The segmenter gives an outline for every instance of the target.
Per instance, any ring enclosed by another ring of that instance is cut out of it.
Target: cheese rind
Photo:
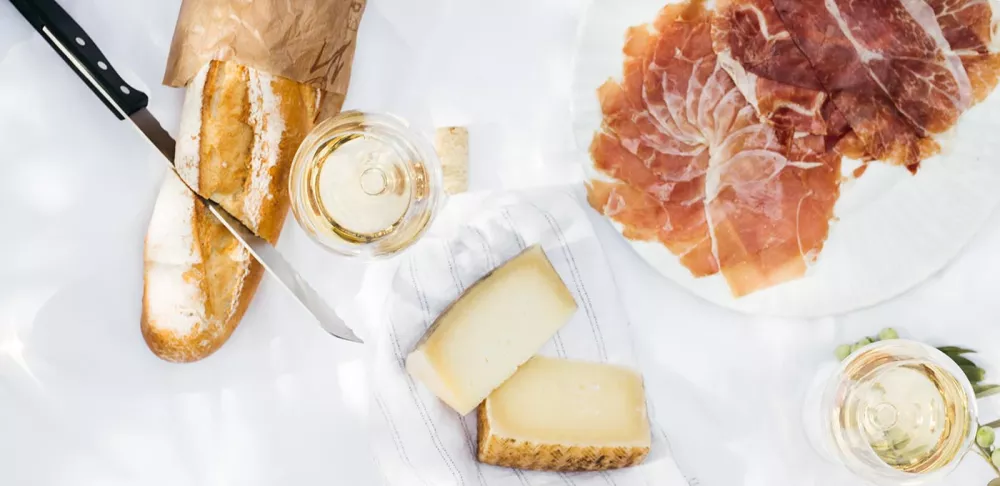
[[[641,376],[634,371],[620,366],[543,357],[536,357],[523,365],[517,373],[491,394],[479,408],[478,423],[478,460],[487,464],[525,469],[564,471],[595,471],[632,466],[643,461],[649,452],[651,437]]]
[[[469,413],[538,351],[569,319],[577,309],[575,300],[539,246],[534,246],[508,261],[471,287],[438,318],[406,361],[407,371],[426,386],[439,398],[462,415]]]

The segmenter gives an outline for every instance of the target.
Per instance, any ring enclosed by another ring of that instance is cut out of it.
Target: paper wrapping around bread
[[[220,347],[236,327],[251,300],[261,277],[261,268],[189,190],[194,188],[204,197],[214,201],[264,239],[276,243],[288,211],[287,176],[297,148],[313,124],[318,105],[318,89],[231,62],[212,61],[200,70],[187,88],[176,149],[175,164],[179,177],[171,172],[164,181],[146,237],[142,332],[149,346],[159,357],[173,361],[192,361],[206,357]]]
[[[322,111],[324,118],[339,112],[348,88],[358,29],[367,0],[183,0],[174,33],[163,82],[168,86],[184,87],[209,60],[228,60],[318,88],[325,93]]]

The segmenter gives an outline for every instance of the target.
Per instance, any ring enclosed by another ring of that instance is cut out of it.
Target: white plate
[[[841,185],[841,197],[835,207],[835,221],[820,257],[803,278],[735,299],[720,274],[696,280],[662,244],[630,241],[631,246],[655,269],[699,296],[717,304],[746,313],[796,317],[807,317],[838,314],[883,302],[919,284],[950,262],[979,230],[1000,201],[1000,135],[1000,96],[995,93],[963,115],[955,129],[940,140],[945,146],[942,155],[925,161],[915,177],[902,168],[873,163],[862,178]],[[596,176],[587,148],[602,119],[595,91],[609,76],[620,80],[625,29],[630,26],[653,21],[664,0],[593,0],[583,18],[577,50],[573,86],[573,122],[577,146],[587,159],[586,170]],[[857,166],[845,159],[845,174]]]

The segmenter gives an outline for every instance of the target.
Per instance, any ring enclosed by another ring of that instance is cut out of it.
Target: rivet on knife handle
[[[128,85],[113,68],[107,59],[93,41],[68,13],[53,0],[10,0],[25,18],[59,54],[64,60],[117,117],[122,120],[147,106],[148,98],[146,94]]]

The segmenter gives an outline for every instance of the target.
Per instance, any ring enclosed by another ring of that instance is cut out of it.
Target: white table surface
[[[129,125],[116,121],[6,2],[0,2],[0,335],[0,485],[150,485],[379,484],[380,478],[366,442],[367,394],[363,348],[328,338],[281,288],[266,279],[240,328],[220,351],[196,365],[162,363],[147,350],[139,333],[142,237],[165,165]],[[860,484],[803,447],[798,413],[804,389],[836,345],[893,325],[905,336],[940,344],[963,344],[982,350],[984,361],[1000,363],[1000,252],[1000,215],[996,217],[946,270],[896,300],[848,315],[808,321],[741,316],[700,301],[646,267],[609,225],[593,217],[636,332],[652,401],[669,434],[675,457],[693,485],[747,486]],[[583,0],[371,0],[363,21],[347,108],[396,112],[422,126],[462,124],[472,129],[472,190],[513,188],[573,182],[581,177],[570,125],[569,86],[577,24],[585,6]],[[180,0],[62,0],[63,6],[81,23],[128,82],[150,94],[152,111],[174,133],[183,92],[159,85]],[[366,265],[325,254],[290,222],[278,246],[311,282],[355,322],[365,322],[379,307],[393,262]],[[986,484],[991,470],[972,455],[944,484]],[[997,418],[997,401],[980,401],[985,421]]]

